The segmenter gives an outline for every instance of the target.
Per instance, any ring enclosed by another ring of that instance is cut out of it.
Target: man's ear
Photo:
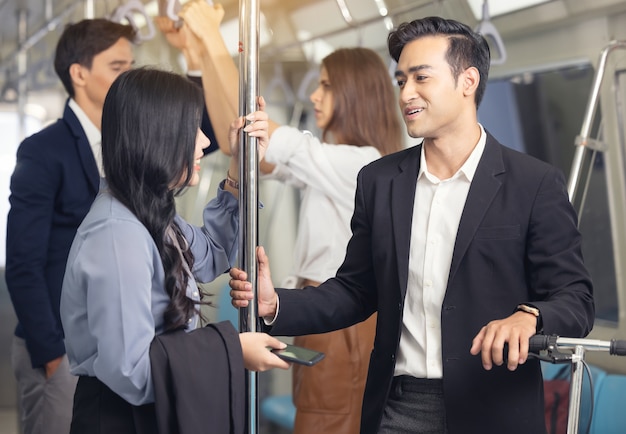
[[[73,84],[74,88],[84,86],[85,80],[85,74],[84,67],[77,63],[73,63],[69,69],[69,74]]]
[[[469,67],[463,71],[462,76],[462,81],[463,91],[465,96],[473,96],[480,82],[480,73],[476,67]]]

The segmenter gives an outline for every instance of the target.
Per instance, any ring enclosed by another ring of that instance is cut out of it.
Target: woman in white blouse
[[[196,281],[209,282],[234,265],[238,243],[237,156],[234,151],[228,177],[219,185],[217,197],[209,202],[204,210],[202,227],[191,226],[176,214],[174,196],[186,187],[199,183],[199,161],[210,142],[199,128],[203,104],[202,95],[196,85],[179,75],[157,70],[140,68],[121,74],[113,84],[105,100],[102,123],[102,147],[105,176],[98,196],[79,228],[69,253],[62,290],[61,315],[72,374],[80,376],[75,394],[71,434],[110,432],[114,425],[116,434],[137,433],[135,411],[142,407],[141,414],[149,414],[154,395],[149,350],[154,337],[166,332],[179,330],[192,331],[198,323],[201,304],[206,304]],[[264,370],[273,367],[288,368],[288,364],[269,352],[266,347],[282,348],[284,344],[264,333],[242,333],[235,345],[242,347],[244,364],[250,370]],[[267,144],[267,115],[261,110],[247,116],[255,121],[243,130],[259,139],[259,153],[263,155]],[[240,117],[230,125],[230,142],[236,152],[237,135],[244,122]],[[204,366],[198,366],[198,376],[211,364],[209,359]],[[149,424],[157,419],[152,409]]]
[[[318,87],[311,95],[318,127],[323,131],[323,141],[291,127],[282,126],[273,130],[270,122],[270,143],[261,169],[273,177],[295,186],[302,192],[291,282],[284,282],[285,287],[317,286],[334,275],[342,262],[351,233],[349,224],[353,212],[357,175],[362,167],[381,156],[400,149],[400,126],[396,117],[396,105],[390,78],[383,62],[375,52],[364,48],[338,49],[323,59]],[[375,315],[364,322],[345,329],[323,334],[296,337],[294,344],[324,352],[327,360],[311,368],[293,365],[293,398],[297,409],[294,432],[299,434],[312,433],[359,433],[362,397],[374,338],[376,320]]]
[[[322,61],[318,86],[311,95],[317,125],[323,132],[321,140],[292,127],[269,122],[270,144],[259,168],[264,173],[300,189],[301,197],[298,231],[293,253],[294,265],[288,287],[315,286],[333,276],[343,260],[350,235],[350,219],[353,212],[357,175],[362,167],[383,155],[400,150],[402,145],[401,125],[397,113],[397,105],[391,78],[383,61],[374,51],[364,48],[345,48],[334,51]],[[297,409],[294,434],[331,433],[351,434],[359,432],[361,404],[377,319],[373,318],[350,328],[320,335],[296,337],[295,344],[326,353],[326,360],[313,367],[294,366],[293,397]],[[181,31],[191,30],[198,38],[203,66],[203,82],[209,115],[213,124],[221,124],[223,117],[236,115],[237,100],[237,69],[225,46],[219,30],[223,10],[220,5],[210,6],[203,1],[190,1],[180,13],[185,23]],[[215,129],[219,144],[225,140],[225,131]],[[177,31],[173,25],[169,31]]]

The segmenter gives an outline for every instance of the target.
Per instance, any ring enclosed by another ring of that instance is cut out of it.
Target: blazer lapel
[[[77,151],[83,167],[86,176],[93,190],[97,193],[99,189],[99,180],[100,178],[94,155],[85,133],[77,117],[66,102],[63,118],[70,129],[76,140]]]
[[[505,172],[500,145],[488,132],[485,148],[471,184],[459,225],[450,269],[449,282],[452,280],[467,249],[475,233],[491,203],[501,186],[502,181],[496,176]]]
[[[412,219],[417,178],[419,171],[420,157],[422,146],[418,145],[413,148],[401,162],[399,168],[400,173],[392,180],[391,187],[391,201],[392,229],[395,242],[399,281],[402,298],[404,298],[407,288]]]

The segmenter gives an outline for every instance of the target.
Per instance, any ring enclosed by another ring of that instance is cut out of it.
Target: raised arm
[[[164,16],[157,16],[154,20],[156,26],[163,34],[170,45],[181,52],[185,59],[187,67],[187,77],[192,81],[202,88],[202,77],[194,74],[202,72],[201,56],[204,54],[198,51],[199,43],[195,43],[193,47],[189,44],[198,40],[193,33],[185,26],[177,28],[172,20]],[[228,145],[228,141],[218,139],[215,133],[214,126],[209,116],[205,97],[205,105],[202,118],[201,129],[211,142],[210,146],[203,151],[205,155],[219,149],[228,155],[230,151]]]
[[[200,54],[203,85],[207,107],[219,143],[227,143],[228,125],[238,114],[239,98],[238,94],[239,84],[238,79],[239,73],[222,37],[219,27],[224,14],[222,6],[218,4],[213,6],[202,0],[192,0],[186,3],[180,13],[180,17],[184,20],[183,29],[186,25],[197,38],[190,42],[191,49]],[[261,172],[267,172],[273,170],[273,166],[261,161]],[[270,136],[279,125],[270,120],[268,132]]]

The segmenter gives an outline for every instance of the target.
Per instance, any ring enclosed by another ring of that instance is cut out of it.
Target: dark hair
[[[182,261],[186,260],[191,270],[193,258],[174,220],[176,214],[174,197],[188,184],[193,172],[195,143],[203,108],[203,98],[200,90],[196,85],[180,75],[154,69],[140,68],[124,72],[113,83],[105,99],[102,120],[102,149],[103,165],[108,187],[112,195],[129,208],[150,233],[159,251],[165,272],[165,288],[171,301],[165,312],[165,330],[172,330],[185,327],[189,318],[197,311],[194,301],[185,296],[189,276],[184,270]],[[184,252],[184,260],[166,233],[167,227],[172,227]]]
[[[487,83],[490,61],[490,52],[488,44],[483,36],[475,32],[468,26],[460,22],[439,17],[427,17],[399,25],[397,29],[391,32],[388,37],[388,48],[390,56],[397,61],[405,45],[421,37],[428,36],[448,35],[449,45],[446,58],[451,68],[455,81],[464,70],[470,67],[476,67],[480,75],[480,81],[475,94],[475,103],[478,108],[484,94]]]
[[[86,19],[74,24],[70,24],[66,26],[57,44],[54,62],[54,68],[70,97],[74,97],[74,90],[69,70],[71,65],[76,63],[90,69],[94,57],[114,45],[121,37],[133,42],[137,33],[131,25],[124,25],[105,19],[99,19]]]
[[[324,129],[322,137],[325,141],[329,131],[342,143],[359,146],[374,146],[383,155],[400,150],[402,146],[402,129],[397,113],[397,103],[391,78],[387,68],[378,54],[372,50],[365,48],[341,48],[322,59],[322,63],[328,74],[334,104],[332,117]],[[355,120],[355,109],[359,112],[358,120]]]

